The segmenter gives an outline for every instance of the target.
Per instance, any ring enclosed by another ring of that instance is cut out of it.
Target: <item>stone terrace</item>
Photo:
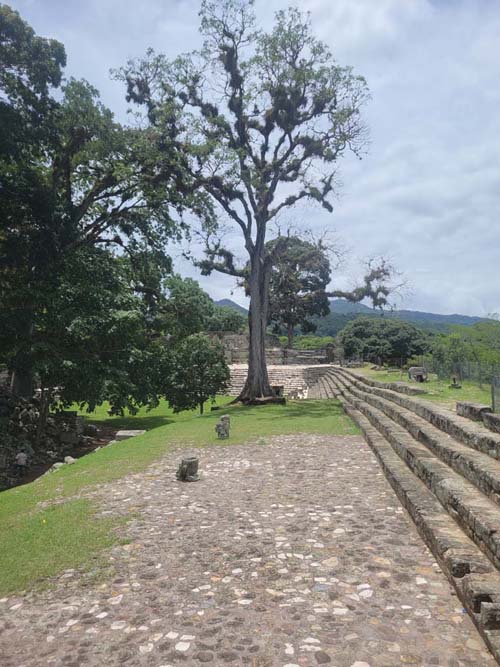
[[[500,435],[439,405],[406,395],[394,384],[389,389],[358,374],[338,367],[329,369],[308,392],[322,397],[339,397],[347,412],[361,427],[367,441],[376,455],[388,479],[414,520],[418,529],[438,560],[489,647],[500,663]]]
[[[280,386],[284,387],[284,395],[288,397],[309,398],[309,388],[315,386],[321,377],[325,375],[332,366],[328,364],[314,365],[275,365],[269,364],[268,369],[269,378],[272,386]],[[248,368],[247,364],[230,364],[231,378],[230,388],[226,391],[230,395],[235,395],[239,394],[243,387],[247,376]]]

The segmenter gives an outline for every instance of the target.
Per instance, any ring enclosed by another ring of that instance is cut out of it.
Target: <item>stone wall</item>
[[[37,437],[40,404],[37,398],[30,401],[14,396],[5,386],[0,388],[0,490],[6,489],[17,484],[19,480],[19,472],[15,467],[17,453],[24,451],[27,455],[26,473],[31,468],[44,464],[59,460],[72,451],[83,439],[83,422],[76,412],[63,411],[49,415],[44,432]]]
[[[300,350],[284,348],[281,344],[278,337],[267,333],[266,338],[266,357],[268,365],[302,365],[327,363],[327,361],[333,361],[331,351],[325,348],[310,350]],[[213,340],[217,340],[223,347],[225,351],[226,360],[228,364],[243,364],[248,362],[248,356],[249,338],[247,333],[241,334],[226,332],[212,332],[208,334]]]

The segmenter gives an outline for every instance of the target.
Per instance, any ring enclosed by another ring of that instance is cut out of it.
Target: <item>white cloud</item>
[[[316,33],[330,45],[339,64],[350,64],[367,78],[373,97],[365,112],[371,135],[370,153],[364,161],[346,160],[341,169],[343,188],[332,217],[322,210],[301,208],[294,216],[318,228],[333,227],[353,252],[353,259],[382,254],[389,255],[405,273],[414,290],[403,305],[408,308],[482,315],[500,309],[500,296],[497,286],[497,266],[500,260],[500,88],[497,81],[500,68],[500,4],[487,1],[399,0],[300,0],[299,7],[309,11]],[[105,103],[123,115],[126,108],[121,85],[108,79],[108,70],[144,53],[148,45],[172,55],[199,46],[197,27],[198,2],[191,0],[89,0],[83,3],[78,0],[14,0],[10,3],[43,35],[56,37],[65,43],[68,54],[68,74],[89,79],[101,90]],[[216,297],[227,296],[233,282],[221,276],[201,280],[208,291]],[[289,4],[280,0],[257,0],[258,16],[268,25],[274,11]],[[357,271],[353,261],[338,279],[345,286]],[[182,263],[182,270],[196,276],[196,271]]]

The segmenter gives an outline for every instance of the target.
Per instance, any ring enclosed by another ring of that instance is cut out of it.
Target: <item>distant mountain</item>
[[[373,314],[375,311],[371,308],[361,303],[357,303],[348,301],[344,299],[339,298],[335,299],[330,299],[330,308],[331,312],[342,315],[355,313],[356,314]]]
[[[436,332],[448,332],[451,325],[463,325],[468,326],[487,320],[487,318],[476,317],[457,314],[446,315],[419,311],[406,310],[380,311],[361,303],[353,303],[343,299],[330,299],[330,313],[326,316],[314,319],[317,325],[316,336],[334,336],[351,321],[360,315],[398,319],[412,323],[426,330]],[[246,316],[249,311],[230,299],[222,299],[214,302],[218,305],[232,308]]]
[[[482,321],[487,321],[487,318],[475,317],[457,314],[446,315],[419,311],[405,310],[397,310],[381,312],[360,303],[352,303],[343,299],[331,299],[330,304],[330,314],[317,320],[317,335],[335,335],[350,321],[361,315],[397,319],[412,323],[424,329],[437,332],[448,332],[451,325],[462,325],[469,326]]]
[[[246,316],[248,315],[248,310],[243,307],[230,299],[222,299],[214,302],[217,306],[222,306],[231,308],[243,315]]]

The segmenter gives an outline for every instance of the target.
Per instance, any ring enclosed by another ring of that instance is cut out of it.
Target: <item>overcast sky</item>
[[[349,64],[366,77],[373,98],[364,111],[372,140],[367,157],[361,161],[346,160],[341,167],[343,185],[333,214],[303,206],[293,215],[293,221],[318,229],[333,228],[350,252],[350,260],[336,277],[335,285],[345,287],[359,275],[361,262],[372,255],[386,255],[403,271],[411,288],[399,303],[401,307],[435,312],[480,315],[500,311],[500,0],[302,0],[295,4],[310,12],[315,33],[330,46],[339,64]],[[108,71],[145,52],[148,46],[172,56],[199,46],[197,0],[13,0],[9,3],[42,35],[63,41],[68,55],[67,75],[86,78],[100,90],[104,102],[123,119],[126,107],[122,85],[109,79]],[[199,280],[213,298],[230,297],[244,304],[244,299],[228,277],[216,276]],[[290,3],[280,0],[257,0],[256,9],[261,23],[269,25],[274,11]],[[198,278],[195,270],[179,262],[177,268]]]

